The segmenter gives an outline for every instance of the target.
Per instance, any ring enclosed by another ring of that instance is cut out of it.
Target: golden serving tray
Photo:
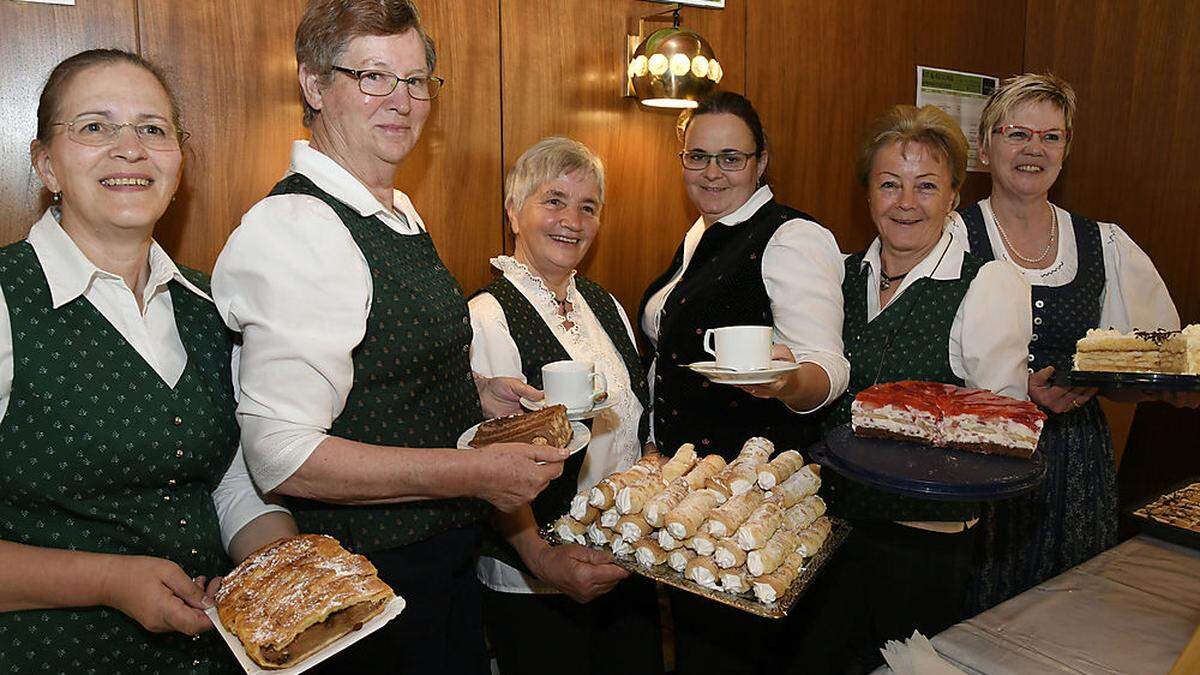
[[[766,604],[759,602],[752,593],[734,594],[709,589],[684,578],[682,572],[677,572],[665,564],[647,568],[638,563],[632,555],[614,556],[615,564],[630,572],[656,581],[762,617],[777,619],[786,617],[797,601],[806,591],[816,577],[848,535],[851,529],[849,523],[839,518],[829,517],[833,527],[826,541],[813,557],[806,559],[802,569],[785,594],[774,603]],[[563,543],[562,539],[552,530],[543,530],[542,537],[553,543]],[[589,548],[611,552],[608,547],[587,544]]]

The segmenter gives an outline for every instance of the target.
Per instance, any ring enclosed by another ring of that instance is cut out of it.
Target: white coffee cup
[[[715,357],[717,367],[739,371],[749,371],[767,368],[771,361],[772,335],[772,326],[763,326],[744,325],[708,329],[704,335],[704,350]]]
[[[590,408],[598,398],[602,398],[607,390],[607,384],[603,373],[594,372],[594,365],[591,361],[567,360],[546,364],[542,369],[543,386],[546,404],[564,404],[569,409]]]

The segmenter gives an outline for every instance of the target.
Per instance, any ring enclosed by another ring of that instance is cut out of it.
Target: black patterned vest
[[[1032,372],[1053,365],[1058,373],[1072,369],[1076,342],[1090,329],[1099,326],[1101,311],[1101,300],[1106,280],[1104,267],[1102,245],[1098,226],[1095,221],[1072,213],[1071,218],[1077,248],[1078,270],[1073,280],[1060,287],[1032,285],[1032,313],[1033,333],[1029,347]],[[972,255],[986,261],[995,259],[981,207],[977,203],[960,209],[959,213],[965,222]]]
[[[866,285],[871,275],[862,264],[864,253],[848,257],[843,287],[844,307],[843,337],[846,357],[852,366],[848,390],[831,407],[826,426],[831,427],[850,422],[850,407],[857,393],[876,383],[906,380],[932,381],[962,386],[965,382],[955,374],[950,366],[948,348],[953,320],[971,283],[984,263],[968,254],[964,254],[959,280],[940,280],[924,277],[914,282],[871,321],[867,317]],[[847,480],[830,471],[826,483],[831,511],[846,518],[897,521],[965,521],[978,516],[978,504],[931,501],[897,496]]]
[[[179,564],[189,576],[223,574],[229,569],[211,493],[229,466],[239,442],[230,368],[231,337],[213,304],[174,281],[168,282],[176,323],[187,357],[186,367],[174,388],[169,387],[95,307],[82,296],[54,309],[44,272],[30,243],[20,242],[0,250],[0,278],[11,322],[14,372],[10,402],[0,426],[0,539],[32,546],[164,558]],[[194,640],[177,633],[150,633],[125,615],[109,607],[0,612],[0,671],[72,673],[228,672],[232,665],[228,649],[212,631]],[[181,273],[207,293],[207,277],[180,267]]]
[[[717,453],[730,460],[735,457],[748,437],[765,436],[782,448],[805,448],[819,437],[817,422],[810,416],[797,415],[777,400],[759,399],[732,386],[715,384],[688,369],[686,364],[713,359],[703,349],[702,341],[706,329],[734,325],[773,325],[773,312],[762,277],[762,255],[770,239],[783,224],[794,219],[816,220],[810,216],[771,200],[746,221],[733,226],[713,224],[702,236],[683,275],[666,300],[661,317],[656,352],[653,412],[656,443],[668,455],[685,442],[695,443],[699,454]],[[648,287],[638,312],[641,317],[650,298],[669,281],[682,264],[682,243],[669,269]]]
[[[354,384],[343,409],[328,431],[333,436],[382,446],[454,448],[459,434],[483,418],[469,363],[471,333],[465,300],[456,281],[441,261],[427,232],[403,236],[374,217],[365,217],[320,189],[301,174],[291,174],[275,186],[270,195],[303,194],[323,200],[339,216],[366,259],[372,277],[373,297],[363,340],[353,351]],[[455,528],[479,522],[489,512],[485,503],[477,500],[455,499],[372,506],[341,506],[306,500],[290,500],[300,531],[329,534],[357,553],[370,552],[403,546]]]
[[[534,307],[509,280],[501,276],[479,291],[490,293],[500,305],[512,337],[521,355],[522,373],[529,384],[539,389],[543,387],[541,369],[546,364],[571,358],[565,349]],[[612,296],[597,284],[577,274],[575,280],[576,287],[619,352],[629,375],[632,391],[642,405],[643,411],[638,433],[639,443],[645,444],[648,434],[649,393],[645,376],[635,347],[629,338]],[[539,527],[544,527],[568,511],[571,500],[578,488],[578,477],[586,453],[576,453],[565,462],[562,475],[550,483],[530,504]],[[513,549],[497,537],[489,537],[487,553],[524,572],[529,573]]]

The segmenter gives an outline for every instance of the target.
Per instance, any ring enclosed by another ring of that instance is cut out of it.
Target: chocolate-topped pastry
[[[489,420],[481,424],[469,445],[475,448],[502,442],[518,442],[564,448],[569,444],[573,435],[564,405],[552,405],[537,411]]]

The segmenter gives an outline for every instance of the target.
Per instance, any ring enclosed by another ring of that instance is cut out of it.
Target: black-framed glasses
[[[66,126],[67,138],[82,145],[93,147],[104,147],[114,143],[122,129],[129,127],[133,129],[139,142],[147,149],[167,151],[178,150],[190,135],[186,131],[178,130],[169,122],[159,121],[127,122],[119,124],[95,115],[83,115],[69,122],[64,121],[52,122],[51,126]]]
[[[1001,135],[1005,141],[1012,145],[1019,146],[1028,143],[1036,136],[1040,137],[1042,144],[1053,147],[1063,147],[1071,137],[1068,131],[1058,128],[1039,130],[1019,125],[1002,125],[993,129],[991,133]]]
[[[338,66],[332,66],[333,70],[343,73],[355,78],[362,93],[372,96],[387,96],[394,92],[400,82],[404,82],[410,97],[416,100],[428,101],[437,97],[445,81],[443,78],[431,75],[419,75],[403,78],[391,72],[381,70],[365,69],[359,70]]]
[[[750,157],[756,157],[757,153],[734,151],[729,151],[718,153],[709,153],[698,151],[683,151],[678,153],[684,168],[690,170],[705,170],[711,161],[715,160],[718,168],[723,171],[734,172],[744,170]]]

